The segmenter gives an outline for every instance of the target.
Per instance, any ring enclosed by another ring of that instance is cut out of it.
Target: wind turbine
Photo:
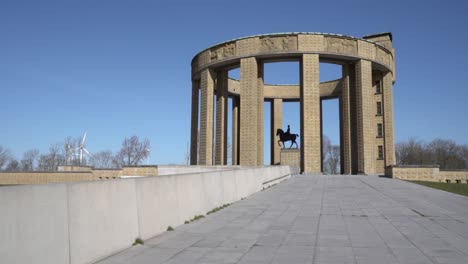
[[[85,145],[84,145],[87,133],[88,132],[85,132],[80,143],[78,148],[79,152],[79,164],[82,165],[83,156],[83,152],[85,152],[88,156],[92,158],[93,157],[90,153],[85,147]]]
[[[151,149],[150,148],[146,148],[145,150],[148,154],[147,163],[148,166],[150,162],[150,153]]]

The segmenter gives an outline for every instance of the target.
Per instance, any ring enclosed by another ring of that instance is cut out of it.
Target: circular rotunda
[[[232,165],[258,166],[264,164],[264,103],[268,101],[271,105],[271,143],[271,164],[282,164],[280,156],[281,149],[277,142],[276,130],[282,127],[282,105],[284,101],[300,103],[300,141],[299,162],[301,173],[320,173],[322,169],[322,155],[321,151],[322,129],[321,100],[335,98],[339,99],[340,126],[341,174],[383,174],[386,167],[395,164],[393,112],[393,97],[392,92],[395,75],[394,52],[391,33],[380,33],[359,38],[335,34],[313,33],[278,33],[252,36],[230,40],[210,47],[200,52],[193,58],[191,75],[192,83],[191,143],[190,161],[192,165],[227,165],[227,156],[228,98],[232,99],[231,119],[232,137],[231,141]],[[264,63],[299,61],[299,85],[276,85],[264,83]],[[340,65],[342,70],[341,79],[320,83],[320,63],[330,63]],[[240,67],[240,79],[236,80],[228,78],[228,71]]]

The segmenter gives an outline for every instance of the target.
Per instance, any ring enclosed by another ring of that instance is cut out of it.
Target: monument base
[[[296,173],[300,173],[300,150],[301,149],[298,148],[294,149],[281,149],[280,156],[280,164],[282,165],[286,165],[291,166],[291,170]]]

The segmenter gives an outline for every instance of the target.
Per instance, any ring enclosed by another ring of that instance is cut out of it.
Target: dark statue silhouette
[[[297,145],[296,138],[300,136],[297,134],[291,134],[290,131],[290,127],[288,124],[288,128],[286,132],[285,132],[281,129],[277,129],[276,137],[277,136],[281,137],[280,138],[277,143],[281,146],[280,142],[282,142],[282,148],[284,149],[286,140],[287,141],[291,141],[291,144],[289,148],[291,148],[295,143],[297,149],[298,147],[298,143]]]

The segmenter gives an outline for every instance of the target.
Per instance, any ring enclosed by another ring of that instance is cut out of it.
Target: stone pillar
[[[321,128],[320,103],[320,91],[319,87],[320,83],[319,74],[319,54],[304,54],[301,61],[300,68],[300,109],[301,131],[301,172],[308,173],[321,173],[321,137],[320,132]]]
[[[198,149],[198,123],[199,101],[199,89],[200,81],[198,80],[192,80],[192,97],[191,120],[191,135],[190,158],[190,164],[193,165],[197,165]]]
[[[366,60],[361,59],[356,64],[355,72],[356,76],[356,105],[357,123],[358,173],[365,174],[371,174],[375,173],[375,165],[376,161],[375,150],[375,141],[376,137],[375,130],[375,121],[376,109],[375,105],[374,92],[372,88],[372,69],[371,62]]]
[[[258,66],[257,85],[257,93],[258,91],[257,100],[258,111],[257,114],[257,165],[264,165],[264,66],[262,62],[257,62]]]
[[[227,165],[227,104],[228,82],[228,72],[224,70],[217,73],[216,90],[216,134],[215,165]]]
[[[201,72],[200,88],[201,86],[201,99],[200,122],[200,146],[199,165],[212,165],[213,155],[212,157],[213,139],[213,100],[214,86],[213,73],[211,69],[206,69]]]
[[[384,147],[385,151],[384,156],[385,154],[385,166],[396,165],[395,150],[394,138],[393,111],[393,77],[391,72],[389,72],[384,75],[383,80],[383,103],[384,125],[384,139],[385,145]]]
[[[240,68],[240,145],[240,158],[239,156],[240,165],[245,165],[250,166],[258,165],[258,159],[257,148],[258,142],[257,138],[258,134],[258,127],[257,123],[258,119],[258,96],[259,92],[257,91],[258,81],[258,67],[256,59],[255,57],[241,59]]]
[[[351,174],[351,131],[350,92],[350,64],[346,64],[342,66],[342,80],[341,95],[339,99],[340,117],[340,130],[341,138],[340,136],[341,156],[341,174]]]
[[[233,97],[232,100],[232,147],[231,145],[232,151],[232,165],[239,165],[239,108],[240,104],[239,99],[238,97]]]
[[[271,101],[271,115],[270,113],[271,121],[271,163],[272,165],[279,164],[281,160],[280,158],[281,146],[278,144],[279,136],[276,136],[276,133],[277,129],[282,129],[283,100],[281,99],[276,99],[276,98]]]

